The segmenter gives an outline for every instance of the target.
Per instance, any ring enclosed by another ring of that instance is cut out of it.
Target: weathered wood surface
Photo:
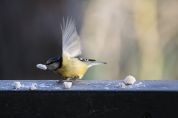
[[[131,91],[177,91],[178,93],[178,81],[174,80],[160,80],[162,81],[156,80],[152,80],[138,81],[132,85],[126,85],[120,80],[82,80],[74,82],[71,88],[69,89],[65,89],[62,83],[59,83],[55,80],[0,80],[0,91],[28,91],[32,85],[33,84],[35,84],[37,89],[35,90],[38,91],[61,91],[65,90],[72,91],[126,91],[124,90]],[[20,89],[15,89],[15,82],[20,82],[21,84],[21,85]]]
[[[173,118],[173,117],[177,118],[178,106],[178,81],[138,81],[133,85],[125,86],[122,81],[116,80],[108,80],[104,81],[94,80],[83,80],[79,82],[75,82],[71,89],[64,89],[63,84],[56,83],[56,80],[19,80],[21,84],[23,86],[19,89],[14,89],[14,82],[19,81],[17,80],[0,80],[0,103],[1,109],[0,114],[0,118],[12,118],[16,117],[25,118]],[[31,85],[36,83],[37,90],[30,90]]]

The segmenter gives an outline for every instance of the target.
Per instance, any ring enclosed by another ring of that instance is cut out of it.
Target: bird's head
[[[62,57],[58,56],[54,56],[56,57],[49,58],[46,62],[46,65],[48,70],[52,70],[53,71],[61,67],[62,65]]]

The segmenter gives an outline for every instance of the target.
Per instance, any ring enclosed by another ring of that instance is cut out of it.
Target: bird
[[[95,59],[91,59],[81,58],[82,51],[80,37],[77,31],[75,23],[73,19],[71,18],[67,18],[66,22],[63,18],[63,23],[61,24],[62,38],[62,55],[49,58],[46,62],[45,64],[36,64],[37,68],[39,68],[43,70],[47,70],[52,71],[58,75],[62,77],[62,80],[71,81],[79,79],[82,79],[88,69],[96,65],[106,64],[106,62],[100,61],[96,61]]]

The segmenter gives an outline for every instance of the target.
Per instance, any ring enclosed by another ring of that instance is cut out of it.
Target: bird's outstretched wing
[[[61,49],[63,49],[63,53],[68,53],[70,57],[76,57],[80,55],[81,53],[81,49],[80,38],[77,32],[75,24],[72,18],[67,18],[67,19],[65,22],[63,18],[63,23],[61,27],[62,31],[62,42],[63,46],[62,44],[63,48]]]

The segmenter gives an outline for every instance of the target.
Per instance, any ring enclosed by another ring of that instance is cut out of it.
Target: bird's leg
[[[62,81],[64,80],[57,80],[57,84],[58,82],[59,84],[64,82]]]
[[[66,81],[68,82],[72,82],[72,78],[67,78]]]
[[[78,78],[80,77],[76,76],[71,78],[66,77],[66,78],[62,80],[58,80],[57,83],[61,84],[59,83],[69,82],[73,82],[71,83],[76,82],[78,82],[76,81],[80,79]]]
[[[67,78],[66,76],[66,78],[59,80],[57,80],[57,83],[62,84],[60,83],[68,82],[72,82],[72,78]]]
[[[79,82],[78,79],[79,81],[79,76],[76,76],[72,78],[71,77],[71,81],[74,83],[78,83]]]
[[[72,78],[64,78],[66,79],[62,80],[62,82],[72,82]]]

